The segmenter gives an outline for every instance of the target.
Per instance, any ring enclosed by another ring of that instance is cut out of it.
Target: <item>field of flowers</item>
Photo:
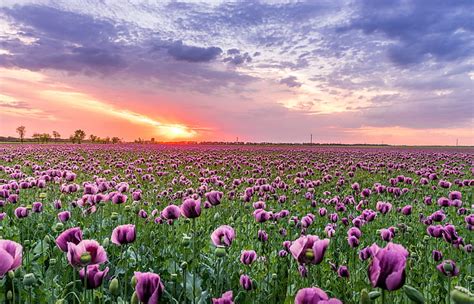
[[[473,193],[474,179],[474,151],[449,149],[349,148],[287,146],[254,146],[90,145],[0,145],[0,302],[13,303],[409,303],[474,303],[473,233],[474,229]]]

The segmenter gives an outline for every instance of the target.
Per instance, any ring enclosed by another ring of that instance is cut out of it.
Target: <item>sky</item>
[[[309,142],[311,133],[315,143],[373,143],[423,145],[468,145],[474,145],[474,1],[382,1],[378,0],[340,1],[263,2],[249,1],[235,2],[121,1],[109,0],[17,1],[1,0],[0,5],[0,135],[17,136],[15,130],[20,124],[26,127],[26,136],[56,130],[66,139],[77,129],[99,136],[117,136],[127,141],[139,138],[162,140],[231,141],[274,142]]]

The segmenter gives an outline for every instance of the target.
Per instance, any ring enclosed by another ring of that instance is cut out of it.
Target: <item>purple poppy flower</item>
[[[309,235],[307,236],[302,236],[293,242],[290,247],[290,251],[294,258],[301,264],[309,264],[307,263],[315,264],[319,264],[323,260],[325,252],[328,247],[330,240],[326,239],[321,240],[318,236]]]
[[[205,196],[207,200],[211,205],[216,206],[220,204],[222,200],[223,196],[223,193],[219,191],[212,191],[207,193],[206,192]]]
[[[175,205],[170,205],[163,209],[162,213],[161,211],[161,216],[166,219],[173,220],[177,219],[180,217],[181,213],[181,211],[179,207]]]
[[[64,212],[59,212],[57,216],[59,220],[63,223],[67,222],[70,218],[71,217],[71,213],[68,211],[62,211]]]
[[[350,275],[349,270],[347,266],[340,266],[337,270],[338,276],[342,278],[349,278]]]
[[[201,212],[201,204],[200,199],[196,200],[189,198],[184,201],[181,206],[181,213],[187,218],[195,218],[200,216]]]
[[[437,250],[433,250],[432,252],[432,256],[434,260],[435,261],[439,261],[441,260],[443,256],[441,252]]]
[[[14,210],[14,212],[15,216],[20,219],[23,218],[27,217],[29,212],[28,213],[28,209],[25,207],[19,207]]]
[[[63,251],[63,252],[67,252],[68,250],[68,243],[70,242],[77,245],[78,244],[82,241],[82,232],[80,228],[78,227],[74,227],[68,229],[64,231],[57,237],[55,242],[59,249]]]
[[[253,283],[251,279],[248,275],[241,275],[239,280],[240,284],[244,290],[248,291],[252,290],[253,286]]]
[[[129,244],[134,242],[136,238],[136,232],[135,225],[131,224],[125,224],[127,225],[122,225],[118,226],[113,230],[111,238],[112,243],[113,243],[120,246],[121,245]]]
[[[100,271],[99,266],[100,265],[94,264],[94,265],[90,265],[86,266],[87,268],[87,289],[94,289],[102,285],[103,279],[107,276],[109,269],[107,266],[103,271]],[[82,268],[79,272],[79,273],[81,280],[84,280],[85,272],[85,268]]]
[[[458,276],[459,272],[459,268],[456,265],[454,261],[450,260],[445,260],[440,264],[435,267],[443,274],[448,277],[451,277]]]
[[[224,246],[229,247],[232,243],[235,238],[235,233],[234,229],[230,226],[227,225],[223,225],[219,227],[211,234],[211,239],[213,244],[216,246]]]
[[[316,287],[306,288],[300,289],[297,293],[295,297],[295,304],[343,304],[339,299],[333,298],[330,299],[328,295],[322,290]]]
[[[159,300],[164,291],[164,286],[159,275],[154,273],[148,272],[144,273],[140,272],[136,272],[134,273],[137,283],[135,289],[139,301],[148,304],[156,304]]]
[[[243,264],[247,265],[251,265],[257,258],[257,255],[255,251],[253,250],[243,250],[241,254],[240,260]]]
[[[259,230],[257,236],[258,240],[262,242],[266,242],[268,239],[268,235],[265,230]]]
[[[104,249],[97,241],[93,240],[82,240],[79,244],[75,244],[71,242],[66,243],[68,247],[67,254],[67,259],[71,266],[76,267],[82,267],[88,265],[97,264],[101,264],[107,261],[107,255]],[[81,257],[86,254],[90,255],[90,261],[86,263],[82,261]]]
[[[13,271],[20,267],[22,263],[22,257],[23,247],[19,244],[13,241],[9,240],[0,240],[0,278],[3,278],[9,271]]]
[[[371,245],[372,259],[368,272],[370,281],[373,287],[379,287],[390,291],[399,289],[405,284],[405,272],[406,262],[408,255],[408,251],[401,245],[392,243],[388,243],[385,248],[380,248],[375,244]]]
[[[35,213],[39,213],[43,211],[43,204],[40,202],[33,202],[32,207],[32,211]]]
[[[222,294],[221,298],[212,298],[212,303],[215,304],[233,304],[233,293],[230,289],[230,291],[228,291],[223,294]]]

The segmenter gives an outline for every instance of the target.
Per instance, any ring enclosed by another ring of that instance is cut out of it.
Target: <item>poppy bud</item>
[[[176,282],[178,278],[178,275],[176,273],[172,273],[171,276],[171,280],[174,282]]]
[[[11,290],[8,290],[7,294],[7,298],[10,302],[13,298],[13,294]]]
[[[134,292],[131,298],[131,304],[139,304],[139,302],[138,297],[136,292]]]
[[[29,274],[25,274],[23,278],[23,284],[28,287],[29,287],[33,286],[36,282],[36,279],[34,274],[32,273],[27,273]]]
[[[135,276],[134,275],[131,279],[130,285],[131,283],[132,287],[132,288],[136,288],[135,287],[137,283],[137,280]]]
[[[369,298],[372,300],[374,300],[381,296],[381,292],[379,291],[371,291],[373,292],[369,292]]]
[[[405,293],[407,296],[413,303],[422,304],[424,303],[424,298],[421,292],[414,288],[414,287],[407,285],[406,284],[403,288]]]
[[[119,282],[117,278],[113,278],[110,283],[109,286],[109,290],[111,293],[112,294],[116,296],[119,294]]]
[[[63,299],[59,299],[54,303],[57,304],[64,304],[65,302],[65,300]]]
[[[8,272],[8,276],[11,280],[12,279],[15,277],[15,272],[11,270],[9,271]]]
[[[370,304],[372,301],[369,296],[369,294],[366,289],[363,289],[361,292],[360,297],[359,304]]]
[[[278,277],[279,276],[275,273],[272,273],[272,279],[276,280]]]
[[[39,198],[42,198],[43,199],[47,197],[47,194],[43,192],[39,194]]]
[[[103,248],[104,247],[109,247],[107,246],[111,243],[110,242],[109,238],[105,238],[102,243]]]
[[[55,265],[57,261],[56,259],[52,258],[49,260],[49,264],[51,265]]]
[[[111,215],[111,219],[114,221],[118,220],[119,216],[120,215],[116,212],[112,212]]]

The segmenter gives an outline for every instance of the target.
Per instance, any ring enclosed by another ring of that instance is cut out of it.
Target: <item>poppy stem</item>
[[[448,277],[448,296],[447,294],[448,298],[447,303],[449,304],[451,303],[451,299],[450,295],[451,291],[451,277]]]
[[[193,298],[192,300],[193,304],[195,304],[195,296],[196,298],[195,289],[196,279],[197,271],[196,252],[195,242],[196,242],[197,237],[196,237],[195,218],[192,219],[193,238],[192,242],[193,250],[193,265],[194,269],[193,280],[193,284],[192,288],[193,292]]]
[[[84,269],[84,282],[83,299],[83,303],[88,303],[86,302],[87,290],[87,271],[88,265],[86,265]]]

